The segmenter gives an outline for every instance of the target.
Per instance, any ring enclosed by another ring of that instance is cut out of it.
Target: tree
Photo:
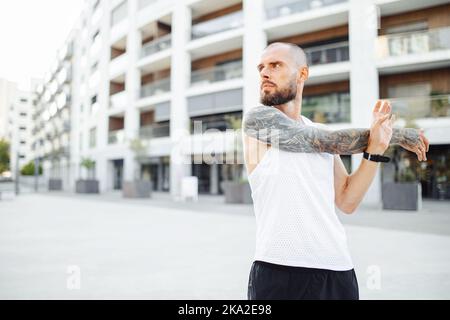
[[[34,171],[35,169],[34,160],[30,161],[21,168],[21,175],[28,176],[32,176],[36,173]],[[40,176],[43,172],[42,166],[40,164],[38,170]]]
[[[83,158],[80,164],[83,167],[88,171],[88,179],[93,178],[93,174],[92,176],[93,170],[92,170],[95,166],[95,161],[90,158]]]
[[[130,150],[134,153],[134,161],[135,159],[137,165],[135,169],[135,180],[140,180],[139,174],[140,172],[140,168],[141,164],[145,161],[147,152],[147,145],[143,143],[143,141],[139,138],[135,138],[131,140],[130,141],[129,146]]]
[[[9,170],[10,160],[10,155],[9,151],[10,147],[9,143],[6,140],[2,139],[0,141],[0,173]]]

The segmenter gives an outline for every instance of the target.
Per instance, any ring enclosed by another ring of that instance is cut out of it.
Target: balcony
[[[191,39],[193,40],[201,38],[222,32],[229,30],[235,29],[243,26],[243,12],[244,11],[240,10],[220,17],[203,22],[196,24],[192,26],[191,35]]]
[[[111,131],[108,132],[108,144],[114,144],[123,143],[124,141],[124,130],[122,129],[119,130]]]
[[[242,119],[242,112],[233,112],[235,113],[219,114],[211,115],[191,118],[191,134],[197,134],[206,132],[208,130],[213,129],[218,130],[223,132],[227,130],[231,130],[234,129],[231,124],[229,117],[234,117],[237,119]]]
[[[123,108],[126,106],[127,98],[126,91],[123,91],[110,96],[110,108]]]
[[[313,47],[304,49],[309,65],[319,65],[340,62],[349,61],[349,44],[346,40],[345,42],[334,43],[321,46]]]
[[[140,91],[140,95],[142,99],[143,98],[161,94],[170,91],[170,78],[163,78],[142,86]]]
[[[240,61],[235,61],[215,67],[202,69],[191,72],[191,86],[195,86],[208,84],[223,81],[234,79],[242,78],[243,74],[242,67],[242,60],[238,60]]]
[[[109,65],[109,74],[111,79],[125,73],[127,69],[128,59],[128,54],[125,53],[117,57],[112,60],[111,61]]]
[[[127,18],[128,12],[128,5],[127,1],[125,1],[121,3],[116,7],[112,10],[111,15],[111,26],[114,26],[118,24]]]
[[[164,123],[154,123],[150,125],[146,125],[141,127],[139,130],[139,137],[142,139],[147,139],[155,138],[166,137],[170,136],[170,123],[166,122]]]
[[[148,56],[171,47],[171,34],[168,34],[164,36],[156,39],[144,45],[142,48],[141,54],[141,58]]]
[[[378,37],[377,50],[378,58],[382,59],[392,57],[405,56],[410,55],[427,53],[435,51],[446,50],[450,49],[450,27],[445,27],[416,32],[418,31],[380,36]]]
[[[337,123],[350,123],[350,94],[345,92],[343,93],[336,93],[314,96],[304,96],[302,104],[302,114],[314,122],[330,124]]]
[[[268,19],[272,19],[280,17],[308,11],[332,5],[340,3],[347,2],[347,0],[293,0],[275,1],[271,2],[270,6],[267,5],[269,1],[266,0],[266,16]]]
[[[389,99],[392,105],[393,113],[397,115],[397,117],[407,120],[429,118],[435,118],[450,117],[450,94],[441,95],[418,97],[410,97]]]

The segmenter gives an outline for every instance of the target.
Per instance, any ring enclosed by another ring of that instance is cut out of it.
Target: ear
[[[304,82],[308,79],[309,75],[309,68],[306,66],[302,66],[298,71],[298,77],[299,81],[303,81]]]

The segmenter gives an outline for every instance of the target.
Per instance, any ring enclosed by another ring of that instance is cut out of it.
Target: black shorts
[[[274,264],[261,261],[254,261],[251,268],[248,284],[248,299],[251,300],[349,300],[359,300],[359,292],[357,280],[354,269],[346,271],[337,271],[322,269],[308,268],[287,266]]]

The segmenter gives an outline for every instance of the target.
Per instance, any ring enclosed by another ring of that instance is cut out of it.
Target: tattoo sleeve
[[[243,120],[243,131],[247,135],[285,151],[310,153],[321,152],[344,155],[361,153],[367,148],[370,134],[370,130],[363,128],[356,128],[336,130],[331,130],[319,128],[311,126],[307,126],[292,119],[276,108],[267,106],[259,106],[252,109],[245,114]],[[408,139],[412,141],[415,139],[413,133],[407,130],[394,128],[391,143],[395,144],[399,144]]]

